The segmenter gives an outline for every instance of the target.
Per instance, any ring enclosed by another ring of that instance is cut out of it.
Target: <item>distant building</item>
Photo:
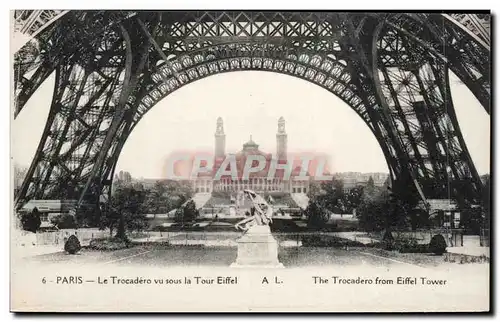
[[[309,188],[309,180],[298,179],[300,168],[293,169],[289,178],[285,178],[283,170],[277,170],[274,177],[268,179],[268,173],[273,155],[259,150],[259,145],[253,141],[251,135],[249,141],[243,144],[242,150],[233,154],[227,154],[225,151],[226,136],[224,132],[223,120],[219,117],[216,124],[215,141],[215,152],[214,171],[197,177],[192,181],[194,193],[211,193],[215,191],[226,192],[236,192],[248,189],[261,193],[268,192],[297,193],[307,193]],[[279,163],[286,163],[287,159],[287,134],[285,128],[285,121],[282,116],[278,121],[278,130],[276,136],[277,143],[276,148],[276,156]],[[242,179],[243,168],[248,157],[258,155],[265,157],[266,165],[262,171],[250,174],[248,179]],[[230,176],[223,176],[219,179],[215,179],[215,174],[228,156],[235,157],[239,176],[237,179]]]
[[[371,176],[374,182],[374,186],[378,187],[382,187],[386,184],[389,179],[389,174],[380,172],[365,173],[357,172],[344,172],[340,173],[335,173],[334,176],[335,179],[342,180],[344,192],[347,193],[353,189],[359,186],[366,186]]]

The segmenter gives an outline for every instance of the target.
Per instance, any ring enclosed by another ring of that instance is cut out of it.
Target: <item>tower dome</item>
[[[243,144],[243,150],[258,149],[259,145],[255,143],[252,139],[252,137],[251,135],[249,141]]]

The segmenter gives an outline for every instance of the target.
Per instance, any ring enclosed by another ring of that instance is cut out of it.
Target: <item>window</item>
[[[47,222],[49,221],[48,216],[48,214],[47,213],[43,213],[41,214],[40,215],[40,220],[43,222]]]

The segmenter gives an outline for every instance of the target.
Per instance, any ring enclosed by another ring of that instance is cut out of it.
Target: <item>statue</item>
[[[246,218],[237,223],[235,226],[236,229],[244,231],[248,231],[251,227],[256,225],[260,226],[272,224],[272,218],[273,210],[272,206],[267,203],[264,198],[258,195],[253,191],[249,190],[244,190],[244,196],[251,200],[253,205],[251,213],[251,217]]]
[[[236,229],[241,230],[245,232],[241,238],[237,242],[238,245],[236,261],[230,267],[268,267],[275,268],[284,266],[278,261],[278,243],[271,233],[270,226],[272,222],[273,207],[265,201],[265,199],[258,195],[254,191],[248,190],[244,190],[244,196],[248,198],[252,203],[252,212],[251,216],[242,220],[235,225]]]

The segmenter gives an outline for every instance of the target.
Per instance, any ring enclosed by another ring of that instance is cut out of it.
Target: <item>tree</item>
[[[375,194],[376,188],[372,176],[370,176],[368,181],[364,189],[367,195],[371,195]]]
[[[148,213],[158,214],[167,213],[172,209],[172,201],[168,193],[168,187],[166,182],[160,181],[156,181],[152,189],[148,190],[146,194],[145,208],[146,208]]]
[[[328,214],[316,201],[310,200],[308,206],[305,211],[307,218],[307,228],[315,230],[324,228],[328,221]]]
[[[362,199],[364,188],[363,186],[357,186],[349,191],[345,196],[345,209],[347,213],[353,213],[353,212],[360,204]]]
[[[180,211],[176,212],[176,221],[185,223],[186,222],[190,222],[194,220],[198,217],[198,210],[196,209],[196,205],[194,201],[190,199],[181,209],[180,207]]]
[[[373,178],[374,177],[370,176],[367,183],[367,187],[369,188],[373,188],[375,187]]]
[[[41,224],[41,220],[39,212],[37,208],[36,207],[31,211],[33,212],[22,212],[21,214],[21,218],[20,218],[23,229],[34,233],[40,228]]]
[[[390,203],[388,225],[400,228],[405,229],[412,224],[412,228],[424,226],[429,222],[427,216],[421,216],[415,209],[421,199],[420,194],[414,181],[408,173],[406,176],[402,175],[399,180],[395,181],[393,187],[386,190],[390,193]]]
[[[170,197],[172,203],[172,207],[170,210],[178,208],[182,205],[193,196],[192,185],[188,182],[170,180],[167,183],[167,190]]]
[[[119,212],[108,204],[102,204],[100,208],[101,208],[101,211],[102,215],[100,219],[99,227],[101,230],[107,228],[109,228],[110,232],[110,236],[113,236],[113,232],[114,230],[118,225],[120,218],[121,217]]]
[[[360,204],[357,210],[357,215],[359,219],[359,223],[360,227],[368,231],[379,231],[387,228],[388,218],[387,211],[388,195],[383,193],[382,189],[379,189],[369,184],[364,189]]]
[[[102,211],[98,205],[101,204],[96,200],[89,200],[80,206],[77,210],[75,218],[76,224],[79,227],[99,227],[103,219]]]
[[[344,184],[343,180],[339,179],[333,179],[332,182],[333,189],[334,193],[337,198],[341,198],[343,195],[344,188]]]
[[[344,185],[343,181],[338,179],[334,179],[332,183],[333,188],[332,205],[332,209],[336,209],[336,212],[343,213],[345,212],[345,200]]]
[[[317,184],[313,184],[309,194],[309,198],[315,202],[320,208],[329,210],[335,212],[343,212],[345,205],[344,199],[345,197],[343,186],[343,181],[334,178],[331,182],[323,182],[319,185]]]
[[[322,189],[322,185],[320,184],[316,181],[311,181],[309,187],[309,191],[308,189],[307,195],[309,199],[315,199],[319,197],[324,192]]]
[[[392,189],[389,187],[376,187],[373,183],[373,179],[369,180],[363,191],[363,195],[361,203],[357,210],[358,216],[360,219],[360,226],[368,230],[380,230],[385,229],[389,230],[393,227],[400,229],[407,229],[411,223],[412,228],[422,227],[428,224],[428,216],[422,214],[415,210],[419,200],[420,196],[414,182],[410,176],[402,176],[394,185]]]
[[[178,208],[175,212],[174,218],[175,222],[182,222],[183,224],[184,220],[183,222],[184,214],[184,209],[182,208]]]
[[[101,227],[108,227],[110,230],[110,234],[112,234],[113,228],[117,227],[117,232],[116,237],[122,239],[126,239],[126,230],[136,230],[141,229],[146,226],[146,217],[144,213],[144,205],[146,194],[144,190],[131,186],[124,186],[117,189],[111,199],[111,203],[108,208],[104,211],[101,222]]]
[[[136,212],[138,213],[129,213],[125,221],[125,224],[129,232],[135,231],[139,232],[147,228],[148,224],[147,219],[144,213],[140,212]]]
[[[191,184],[172,180],[160,180],[155,182],[154,186],[150,190],[146,191],[146,198],[144,208],[145,211],[149,213],[158,214],[167,213],[174,209],[181,207],[184,203],[192,197],[192,189]]]

